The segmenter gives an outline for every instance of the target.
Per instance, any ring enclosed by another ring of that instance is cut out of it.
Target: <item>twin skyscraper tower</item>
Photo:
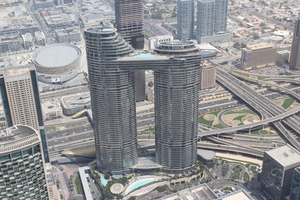
[[[134,89],[134,70],[154,70],[155,102],[155,132],[156,162],[161,165],[164,170],[177,173],[194,168],[196,161],[198,120],[199,74],[201,60],[216,54],[204,53],[191,41],[174,41],[160,44],[155,50],[156,55],[149,55],[143,54],[136,56],[132,47],[120,35],[114,27],[100,27],[87,29],[84,33],[88,66],[94,127],[97,161],[99,169],[105,173],[119,174],[130,171],[130,168],[138,162],[137,147],[136,107]]]

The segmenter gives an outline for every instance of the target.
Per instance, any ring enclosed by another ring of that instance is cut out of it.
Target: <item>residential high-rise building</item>
[[[299,19],[295,21],[294,32],[293,36],[291,52],[290,58],[290,62],[289,65],[294,69],[300,69],[300,19]]]
[[[137,163],[137,150],[136,113],[134,90],[134,74],[133,70],[130,71],[119,68],[115,65],[109,64],[109,61],[118,59],[118,57],[125,56],[135,50],[112,28],[100,28],[98,29],[89,29],[84,32],[86,47],[88,68],[90,85],[91,103],[93,114],[95,142],[96,147],[97,163],[101,171],[116,174],[125,172],[133,165]]]
[[[36,130],[28,126],[21,125],[17,125],[0,131],[0,199],[31,199],[48,200],[49,198],[47,187],[43,157],[43,152],[40,136]]]
[[[212,64],[207,62],[203,62],[201,65],[200,72],[200,88],[201,90],[211,88],[216,86],[216,67]]]
[[[228,0],[198,0],[197,11],[197,27],[196,38],[200,43],[204,41],[222,40],[228,38],[228,34],[220,33],[226,31],[227,26]],[[211,37],[213,37],[214,35],[215,39]],[[208,38],[209,39],[204,39],[204,38]]]
[[[132,45],[134,49],[144,49],[144,38],[143,27],[144,23],[143,0],[115,0],[115,26],[123,38]],[[145,100],[145,74],[144,70],[134,71],[135,87],[136,101],[140,101]]]
[[[194,1],[192,0],[178,0],[177,3],[177,10],[178,8],[177,15],[177,35],[178,39],[182,40],[186,40],[193,39],[194,33]]]
[[[227,25],[228,6],[228,0],[215,0],[215,10],[214,31],[215,33],[223,31],[226,31]]]
[[[274,200],[280,200],[285,199],[290,194],[293,176],[294,169],[300,166],[300,152],[295,149],[289,145],[285,145],[278,148],[267,151],[264,154],[262,170],[261,179],[261,190],[269,197]]]
[[[116,23],[115,25],[118,31],[124,39],[130,43],[135,49],[143,49],[144,47],[144,39],[143,26],[144,24],[143,19],[144,15],[143,10],[143,1],[141,0],[116,0],[115,3],[115,17]]]
[[[198,0],[198,6],[197,4],[198,9],[197,16],[197,35],[200,37],[208,36],[212,36],[214,33],[214,27],[215,9],[215,0]]]
[[[93,114],[95,141],[96,147],[97,163],[101,171],[108,172],[115,174],[130,170],[130,167],[137,163],[136,109],[134,98],[134,86],[133,71],[138,70],[154,70],[155,100],[156,161],[166,170],[172,171],[176,173],[184,170],[188,170],[195,166],[196,161],[197,139],[197,127],[199,84],[199,77],[200,61],[205,57],[215,56],[215,53],[209,53],[204,55],[200,50],[192,41],[173,41],[162,43],[154,50],[158,55],[150,54],[132,54],[133,48],[122,39],[115,29],[102,27],[85,30],[84,34],[86,42],[86,46],[91,95],[91,102]]]
[[[290,199],[293,200],[300,200],[300,167],[296,167],[294,170],[292,181],[292,184],[290,194]]]
[[[27,125],[37,130],[40,134],[44,156],[45,162],[49,163],[49,158],[46,138],[45,134],[43,117],[41,107],[39,93],[35,68],[32,66],[22,66],[18,67],[14,67],[5,69],[0,71],[0,87],[2,100],[3,104],[7,127],[20,124],[23,125]]]

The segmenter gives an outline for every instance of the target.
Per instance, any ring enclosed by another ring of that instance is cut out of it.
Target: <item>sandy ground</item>
[[[287,108],[287,112],[288,111],[292,109],[300,106],[300,103],[299,103],[295,101],[294,102],[291,106]]]
[[[216,125],[220,123],[218,119],[216,118],[218,117],[212,114],[207,114],[203,116],[204,119],[209,121],[213,121],[212,126]]]
[[[285,100],[286,99],[282,99],[282,100],[275,101],[275,104],[281,107]]]
[[[260,121],[260,117],[257,115],[253,114],[249,114],[245,116],[245,118],[244,116],[242,120],[244,124],[249,124]]]
[[[258,159],[252,158],[251,158],[239,155],[226,153],[216,153],[216,156],[222,157],[230,159],[240,160],[242,161],[255,163],[260,165],[261,166],[263,162],[261,162],[263,161]]]

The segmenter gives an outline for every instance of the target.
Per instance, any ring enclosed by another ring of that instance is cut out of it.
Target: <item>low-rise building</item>
[[[73,95],[65,96],[61,98],[61,105],[63,110],[63,114],[68,116],[73,115],[85,109],[87,109],[91,108],[90,96],[90,92],[85,92],[87,93],[82,93]]]
[[[275,45],[264,43],[256,43],[258,44],[253,44],[246,47],[247,48],[242,49],[241,58],[241,69],[245,70],[249,70],[250,69],[264,67],[267,65],[274,65],[276,61],[276,57],[277,49]]]

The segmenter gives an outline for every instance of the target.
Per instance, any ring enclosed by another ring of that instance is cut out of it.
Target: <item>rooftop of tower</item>
[[[30,146],[40,141],[38,133],[32,128],[28,126],[22,125],[16,125],[9,128],[2,130],[0,130],[0,155],[5,154],[9,152],[14,151],[18,149],[22,149],[27,146]]]

